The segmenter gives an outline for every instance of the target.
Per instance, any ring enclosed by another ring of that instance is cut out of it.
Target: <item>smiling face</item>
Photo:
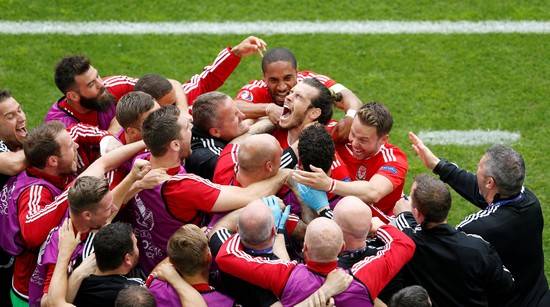
[[[356,116],[353,121],[351,127],[349,136],[349,140],[354,157],[358,159],[364,159],[370,157],[374,155],[378,152],[380,148],[388,139],[388,134],[381,137],[378,136],[376,127],[362,124],[359,118]]]
[[[96,209],[90,212],[90,217],[88,221],[88,227],[93,230],[97,230],[106,225],[113,212],[114,209],[112,192],[109,191],[100,201],[97,205]]]
[[[249,127],[243,123],[244,115],[236,106],[234,102],[231,98],[227,97],[220,105],[216,111],[216,123],[215,127],[217,131],[217,135],[216,136],[225,141],[229,141],[247,132]]]
[[[319,95],[319,91],[315,88],[302,82],[291,89],[289,94],[286,97],[283,107],[283,113],[280,118],[279,122],[279,126],[284,129],[291,129],[300,126],[305,121],[308,114],[312,109],[311,101]]]
[[[4,141],[10,149],[15,150],[21,147],[23,142],[27,136],[26,121],[26,116],[18,102],[12,97],[10,97],[0,102],[0,140]]]
[[[286,96],[290,93],[291,89],[297,84],[297,71],[290,62],[284,61],[277,61],[266,65],[264,73],[264,81],[267,85],[270,94],[274,103],[281,106],[285,101]]]

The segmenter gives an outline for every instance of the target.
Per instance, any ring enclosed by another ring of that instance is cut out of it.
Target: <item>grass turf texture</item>
[[[484,20],[493,19],[502,20],[506,19],[515,20],[548,20],[550,16],[550,4],[546,1],[523,1],[519,0],[491,1],[478,1],[474,0],[458,1],[403,0],[391,1],[365,1],[361,0],[343,1],[317,1],[313,0],[295,1],[221,1],[216,0],[188,1],[167,0],[163,1],[143,1],[131,0],[127,1],[83,0],[76,1],[66,0],[40,0],[34,1],[0,0],[0,9],[3,20],[53,20],[76,21],[105,20],[150,21],[204,20],[213,21],[233,20],[238,21],[275,20],[363,20],[368,19],[381,20]]]
[[[547,226],[550,220],[550,190],[547,186],[547,171],[550,167],[550,161],[546,155],[550,150],[547,138],[550,133],[546,119],[550,117],[548,102],[550,91],[549,60],[550,41],[545,35],[369,35],[365,36],[343,35],[317,35],[283,36],[264,36],[270,46],[285,46],[294,51],[302,68],[326,74],[350,88],[365,102],[374,100],[383,102],[391,109],[395,122],[390,141],[405,150],[409,157],[410,166],[406,190],[410,188],[413,176],[425,170],[413,153],[406,136],[407,131],[455,129],[500,129],[520,132],[523,138],[513,147],[523,154],[527,164],[526,185],[535,191],[542,205]],[[222,47],[240,42],[242,36],[84,36],[78,37],[49,35],[45,36],[21,36],[0,36],[6,48],[0,49],[0,87],[9,87],[27,113],[29,126],[37,126],[52,102],[60,96],[53,82],[53,67],[62,56],[71,53],[83,53],[89,56],[101,75],[125,74],[138,77],[151,71],[184,81],[210,63]],[[477,162],[487,147],[433,146],[434,153],[456,162],[467,169],[475,171]],[[242,85],[252,79],[261,77],[259,56],[244,60],[221,90],[233,96]],[[455,226],[464,216],[478,210],[453,193],[453,205],[449,222]],[[550,231],[546,225],[544,236],[544,254],[550,255]],[[550,276],[550,257],[545,259],[546,276]]]

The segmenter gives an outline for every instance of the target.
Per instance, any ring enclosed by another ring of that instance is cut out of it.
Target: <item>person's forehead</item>
[[[69,133],[64,129],[57,134],[56,138],[57,142],[61,145],[69,145],[72,141],[72,139]]]
[[[4,100],[5,101],[0,102],[0,113],[1,115],[5,115],[8,113],[16,111],[19,107],[19,103],[12,97],[10,97]]]
[[[79,75],[75,76],[75,80],[78,84],[85,85],[90,82],[96,79],[98,72],[93,66],[89,66],[91,67],[85,72]]]
[[[295,68],[294,68],[290,62],[284,61],[276,61],[267,65],[265,70],[265,74],[291,74],[296,72]]]
[[[299,82],[294,86],[293,91],[294,93],[298,93],[305,97],[309,98],[313,98],[317,95],[318,91],[317,89],[303,82]]]
[[[376,127],[363,124],[357,116],[353,120],[351,128],[355,134],[359,135],[360,136],[370,137],[376,134],[377,130],[376,131]]]

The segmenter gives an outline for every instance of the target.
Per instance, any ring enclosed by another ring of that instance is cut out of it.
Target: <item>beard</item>
[[[88,109],[101,112],[107,110],[115,101],[115,97],[111,93],[104,89],[101,95],[95,98],[88,98],[81,95],[80,98],[80,105]]]

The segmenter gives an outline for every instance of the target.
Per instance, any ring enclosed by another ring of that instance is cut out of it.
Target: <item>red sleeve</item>
[[[197,213],[197,211],[210,212],[216,201],[221,191],[219,185],[213,183],[208,180],[198,176],[190,174],[175,176],[163,186],[163,196],[170,212],[179,219],[183,221],[190,221]]]
[[[376,255],[367,257],[353,266],[351,270],[354,276],[366,285],[372,298],[376,298],[380,292],[394,277],[401,269],[413,256],[415,249],[415,243],[406,235],[393,226],[389,225],[384,225],[379,228],[377,232],[377,237],[381,239],[385,244],[384,248],[376,253]]]
[[[111,76],[113,77],[108,77],[103,80],[105,86],[109,91],[115,98],[117,102],[121,97],[130,92],[134,90],[135,84],[137,80],[126,76]]]
[[[272,103],[272,98],[264,81],[262,80],[255,80],[247,84],[242,87],[237,94],[236,99],[241,100],[248,102],[255,103]]]
[[[380,167],[375,174],[381,175],[387,178],[392,182],[394,189],[399,186],[403,184],[405,180],[408,168],[408,164],[406,156],[399,148],[393,147],[381,150],[385,158],[385,162]]]
[[[50,284],[55,268],[55,264],[48,264],[47,267],[45,278],[44,280],[43,295],[48,293]]]
[[[233,54],[230,50],[230,48],[224,48],[210,66],[206,66],[201,74],[194,75],[193,77],[182,86],[188,100],[188,104],[191,106],[195,99],[200,95],[204,93],[216,90],[222,85],[238,65],[240,62],[241,58]]]
[[[290,236],[294,231],[300,220],[300,218],[295,214],[290,214],[285,224],[286,233]]]
[[[221,270],[229,274],[233,275],[250,283],[272,291],[275,295],[280,296],[292,271],[296,267],[296,262],[280,260],[270,260],[260,257],[253,257],[243,251],[240,242],[240,237],[237,235],[233,235],[221,247],[216,258],[216,262]]]
[[[97,127],[80,123],[70,126],[67,130],[74,142],[76,142],[79,146],[86,145],[94,145],[99,146],[101,139],[106,136],[110,135],[108,131],[102,130]]]
[[[20,195],[18,201],[18,218],[23,239],[27,247],[33,249],[38,248],[45,241],[47,236],[51,229],[58,225],[64,212],[60,213],[56,206],[49,205],[54,201],[54,197],[49,189],[41,185],[32,185],[24,190]]]
[[[225,185],[232,185],[235,178],[235,168],[238,162],[238,150],[239,146],[236,144],[229,144],[225,146],[218,159],[214,173],[212,182]]]

